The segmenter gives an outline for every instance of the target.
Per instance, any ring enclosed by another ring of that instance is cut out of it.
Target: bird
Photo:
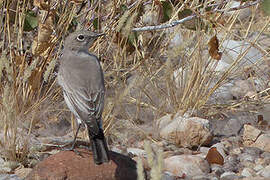
[[[99,37],[104,35],[104,33],[97,33],[85,30],[79,30],[81,31],[76,31],[67,36],[64,42],[63,54],[60,60],[58,75],[58,84],[62,87],[64,99],[69,109],[75,116],[78,127],[75,134],[71,149],[74,150],[76,140],[79,130],[82,125],[85,125],[87,129],[91,147],[95,164],[99,165],[110,161],[108,146],[104,134],[102,126],[102,114],[104,107],[104,99],[105,93],[104,76],[102,68],[98,57],[87,50],[92,46],[95,41]]]

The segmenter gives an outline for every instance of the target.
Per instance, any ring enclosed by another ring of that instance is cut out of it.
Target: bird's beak
[[[104,33],[98,33],[100,34],[96,34],[95,37],[105,36],[104,35],[106,34]]]

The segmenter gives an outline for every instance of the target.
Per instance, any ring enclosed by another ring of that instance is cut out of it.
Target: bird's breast
[[[104,84],[103,73],[100,65],[96,56],[85,55],[81,56],[74,56],[74,55],[67,57],[63,56],[64,60],[61,62],[59,71],[60,75],[64,79],[70,84],[72,84],[80,86],[84,86],[91,89],[104,89]]]

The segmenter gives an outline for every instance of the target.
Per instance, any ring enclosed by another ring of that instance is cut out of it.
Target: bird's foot
[[[67,148],[62,148],[61,151],[72,151],[77,154],[77,155],[82,156],[78,150],[73,147],[69,147]]]

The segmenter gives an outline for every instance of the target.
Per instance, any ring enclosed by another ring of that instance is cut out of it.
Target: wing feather
[[[100,129],[102,125],[101,118],[104,105],[104,97],[105,93],[103,89],[94,92],[94,91],[90,92],[85,89],[87,88],[79,87],[71,87],[70,84],[67,84],[66,81],[61,81],[61,86],[63,87],[64,97],[67,104],[69,108],[73,113],[76,117],[77,119],[81,120],[90,128],[92,133],[98,134],[99,130]]]

